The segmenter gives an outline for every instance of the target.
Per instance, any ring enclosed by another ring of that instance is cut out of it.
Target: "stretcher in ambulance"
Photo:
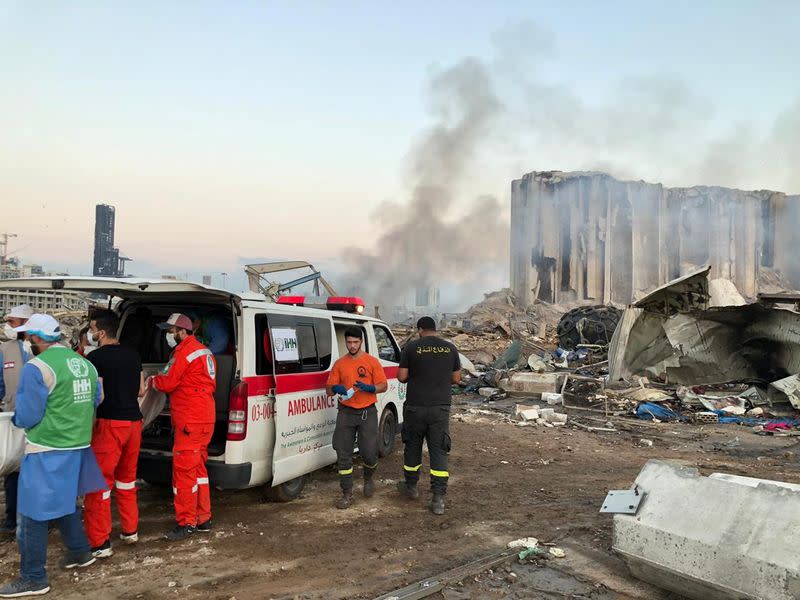
[[[217,387],[215,394],[217,421],[209,449],[208,470],[211,484],[220,489],[239,489],[263,486],[268,498],[285,502],[299,496],[310,473],[335,462],[336,456],[331,444],[338,402],[325,394],[325,386],[332,364],[347,352],[343,332],[350,325],[362,328],[367,352],[377,357],[385,369],[389,386],[386,392],[378,395],[380,456],[392,453],[402,418],[406,387],[396,379],[401,350],[388,326],[378,319],[363,315],[364,301],[351,297],[329,298],[322,308],[305,307],[303,297],[285,297],[273,302],[254,292],[234,293],[194,283],[162,280],[63,277],[8,280],[0,281],[0,290],[53,290],[80,291],[108,296],[107,305],[120,315],[119,341],[136,349],[141,355],[146,376],[162,370],[170,355],[164,334],[155,326],[174,312],[190,312],[203,322],[214,320],[216,331],[228,331],[225,345],[215,351]],[[170,484],[172,434],[168,402],[164,410],[144,431],[138,476],[148,482]]]

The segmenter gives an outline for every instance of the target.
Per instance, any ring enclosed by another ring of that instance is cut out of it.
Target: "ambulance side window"
[[[261,375],[272,375],[274,372],[273,359],[270,334],[267,322],[267,315],[261,314],[255,316],[256,355],[256,374]]]
[[[391,335],[385,327],[374,325],[373,326],[379,358],[390,362],[399,363],[400,361],[400,353],[398,348]]]
[[[289,356],[289,360],[282,360],[278,353],[273,352],[270,356],[276,358],[274,369],[275,375],[325,371],[330,367],[332,356],[331,334],[330,330],[331,324],[326,319],[290,316],[286,315],[271,315],[269,321],[269,327],[266,331],[271,334],[270,341],[274,344],[275,329],[282,337],[281,346],[284,350],[283,355]],[[295,344],[296,350],[290,350]]]
[[[300,361],[301,369],[304,371],[308,370],[315,371],[319,371],[319,360],[317,352],[317,344],[313,324],[298,324],[297,329],[297,336],[299,348]]]

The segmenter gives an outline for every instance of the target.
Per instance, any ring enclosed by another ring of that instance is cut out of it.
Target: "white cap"
[[[50,315],[42,314],[33,314],[24,325],[13,329],[17,332],[27,332],[34,335],[39,334],[49,337],[61,336],[62,333],[58,321]]]
[[[14,306],[4,318],[11,318],[28,319],[34,314],[34,310],[30,306],[26,304],[21,304],[23,305]]]

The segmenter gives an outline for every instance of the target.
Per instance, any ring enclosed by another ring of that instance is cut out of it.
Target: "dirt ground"
[[[360,497],[352,508],[341,512],[332,505],[339,490],[333,468],[315,473],[300,499],[287,504],[263,503],[259,490],[213,493],[214,532],[172,545],[159,539],[172,524],[171,489],[143,485],[140,492],[142,520],[138,546],[114,545],[115,555],[79,572],[59,572],[56,562],[64,553],[57,533],[51,534],[48,569],[54,596],[66,600],[89,597],[114,599],[201,598],[206,600],[370,598],[474,560],[504,547],[512,539],[528,536],[563,547],[567,556],[539,566],[511,563],[453,585],[433,598],[460,599],[541,598],[642,599],[654,600],[675,598],[628,577],[622,562],[611,551],[612,518],[597,512],[608,489],[628,489],[644,463],[651,458],[676,459],[699,468],[703,474],[720,471],[800,483],[796,438],[756,436],[747,428],[729,425],[650,424],[618,416],[610,420],[622,429],[616,433],[596,433],[574,428],[519,427],[505,421],[501,412],[471,414],[464,402],[480,402],[461,395],[452,422],[451,484],[446,515],[438,518],[427,511],[427,480],[419,503],[400,500],[394,487],[403,465],[399,442],[393,454],[380,464],[378,493],[369,501]],[[16,577],[18,561],[17,545],[9,537],[0,543],[0,580]],[[653,441],[652,448],[638,445],[642,437]]]

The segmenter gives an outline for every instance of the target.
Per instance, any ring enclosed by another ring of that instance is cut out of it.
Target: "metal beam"
[[[485,571],[510,560],[516,556],[517,552],[507,549],[494,552],[488,556],[444,572],[435,576],[385,594],[375,598],[374,600],[416,600],[428,597],[441,591],[448,585]]]

